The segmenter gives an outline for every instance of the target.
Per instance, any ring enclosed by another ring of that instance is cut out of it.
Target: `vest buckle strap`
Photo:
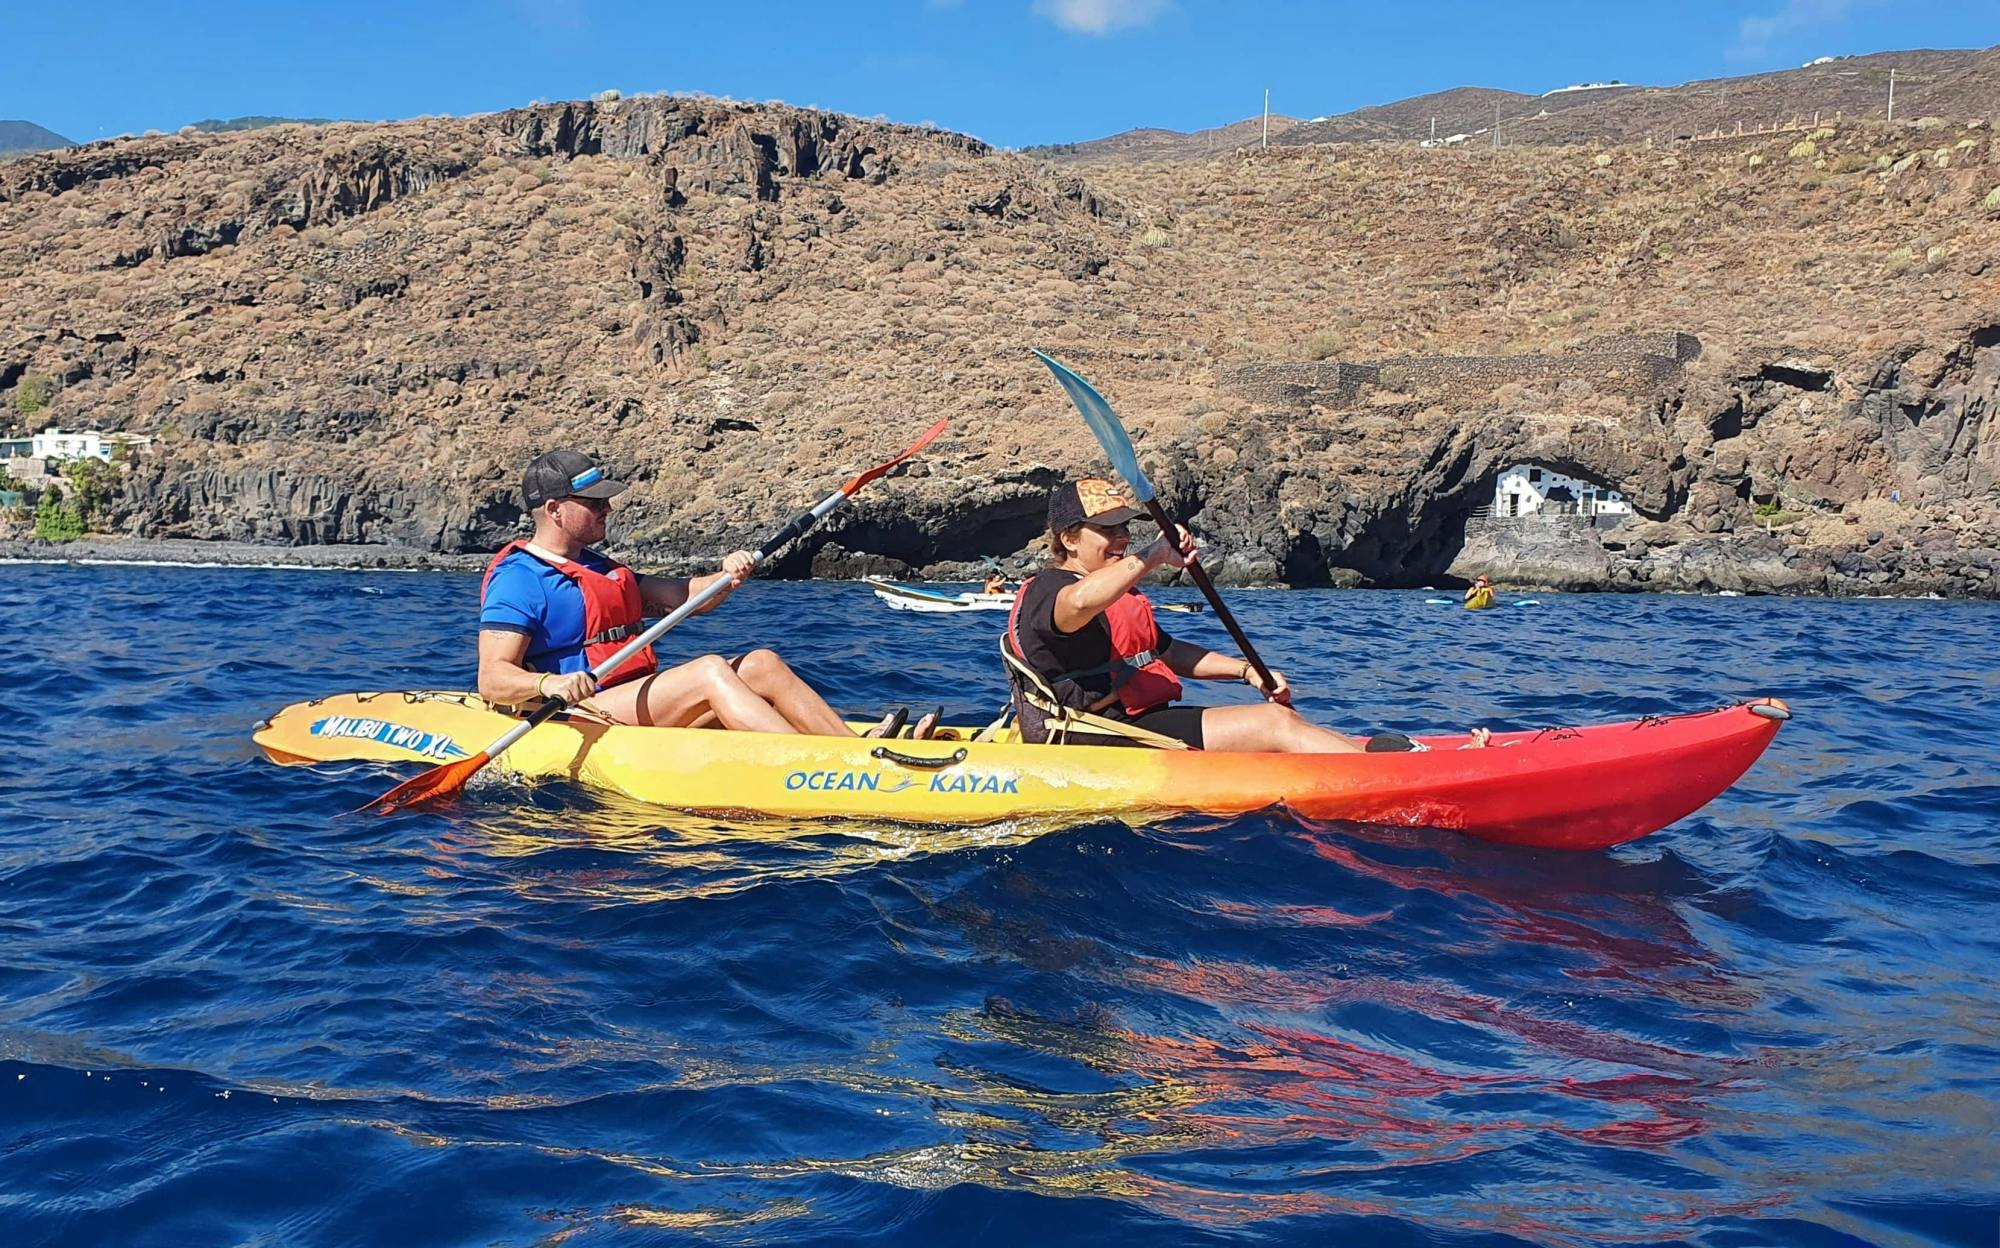
[[[621,624],[616,628],[608,628],[593,638],[584,638],[585,646],[601,646],[607,642],[623,642],[647,631],[643,624]]]

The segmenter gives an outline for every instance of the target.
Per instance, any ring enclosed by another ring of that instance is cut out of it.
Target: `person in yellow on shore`
[[[646,614],[666,615],[721,577],[732,587],[702,609],[713,610],[754,570],[755,560],[746,550],[724,556],[721,572],[693,578],[642,576],[591,547],[605,538],[612,498],[627,489],[579,452],[558,449],[534,459],[524,474],[523,492],[535,524],[531,539],[509,543],[493,558],[482,584],[478,650],[478,691],[489,703],[517,707],[555,696],[621,724],[679,727],[717,726],[750,731],[851,737],[853,732],[823,698],[770,649],[754,649],[732,661],[710,654],[661,670],[649,646],[597,682],[590,670],[643,631]]]
[[[1118,720],[1207,751],[1362,752],[1365,743],[1311,723],[1291,708],[1289,683],[1274,669],[1268,689],[1248,661],[1173,638],[1161,628],[1138,584],[1158,567],[1183,568],[1198,555],[1196,544],[1184,528],[1133,551],[1128,524],[1140,514],[1120,487],[1106,480],[1088,478],[1058,486],[1048,504],[1048,536],[1054,564],[1022,584],[1009,620],[1006,642],[1012,653],[1045,682],[1063,706]],[[1184,679],[1240,681],[1265,694],[1268,700],[1255,705],[1176,706]],[[1018,697],[1024,740],[1046,740],[1047,714],[1024,697]]]
[[[1468,609],[1484,609],[1494,605],[1494,591],[1489,576],[1482,573],[1464,593],[1464,606]]]

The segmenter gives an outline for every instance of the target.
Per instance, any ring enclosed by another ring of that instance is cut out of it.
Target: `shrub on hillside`
[[[1313,360],[1324,360],[1337,357],[1345,344],[1343,336],[1336,331],[1328,330],[1321,330],[1312,334],[1308,339],[1306,345],[1306,355]]]
[[[13,397],[13,405],[18,415],[24,418],[31,416],[42,410],[53,392],[53,380],[43,375],[30,373],[24,375],[16,385]]]
[[[34,535],[39,539],[52,542],[68,542],[80,538],[86,530],[84,520],[76,504],[63,498],[60,489],[53,486],[43,491],[35,511]]]

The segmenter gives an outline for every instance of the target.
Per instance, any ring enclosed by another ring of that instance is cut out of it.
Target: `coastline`
[[[0,565],[107,565],[314,571],[478,573],[486,567],[490,555],[441,553],[409,547],[378,545],[271,545],[231,541],[91,537],[65,543],[0,537]],[[1674,576],[1642,580],[1616,574],[1594,581],[1585,570],[1555,564],[1537,569],[1532,561],[1494,560],[1485,569],[1510,593],[1622,593],[1645,592],[1701,595],[1971,601],[1992,599],[1992,584],[1963,586],[1975,592],[1941,593],[1950,583],[1885,584],[1856,579],[1849,593],[1808,584],[1786,584],[1756,576],[1718,577],[1713,565],[1683,584]],[[869,568],[905,582],[963,583],[980,579],[977,565],[942,564],[920,569]],[[638,556],[637,561],[666,576],[706,571],[706,560]],[[846,567],[815,567],[809,580],[858,580],[863,573]],[[1225,574],[1216,576],[1217,583],[1232,588],[1285,588],[1289,586],[1242,582]],[[1454,586],[1434,584],[1409,588],[1436,591]],[[1008,575],[1016,580],[1023,572],[1008,569]]]

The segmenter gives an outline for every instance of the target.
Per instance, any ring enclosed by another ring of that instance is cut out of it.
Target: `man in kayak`
[[[1494,591],[1489,576],[1482,573],[1466,591],[1464,597],[1464,605],[1469,609],[1481,609],[1492,606],[1494,601]]]
[[[1048,502],[1048,535],[1054,566],[1030,578],[1018,591],[1003,644],[1039,681],[1014,681],[1025,740],[1047,740],[1049,721],[1061,713],[1043,706],[1034,685],[1052,693],[1062,708],[1081,711],[1207,750],[1334,753],[1363,751],[1365,743],[1310,723],[1290,707],[1290,687],[1282,674],[1272,670],[1268,687],[1245,658],[1220,654],[1169,636],[1156,621],[1151,604],[1136,586],[1159,567],[1183,568],[1198,555],[1185,528],[1133,551],[1128,524],[1139,512],[1114,482],[1088,478],[1058,486]],[[1185,679],[1240,681],[1266,695],[1259,705],[1175,706]],[[1083,728],[1093,742],[1105,739]]]
[[[676,727],[709,726],[764,732],[852,736],[841,717],[773,651],[760,648],[732,661],[710,654],[661,671],[649,646],[597,683],[589,671],[643,631],[646,614],[665,615],[720,578],[732,587],[702,609],[711,610],[754,570],[754,558],[743,550],[724,557],[721,572],[691,579],[641,576],[590,547],[605,538],[611,498],[627,489],[579,452],[559,450],[538,457],[526,470],[522,489],[535,526],[530,540],[510,542],[490,563],[481,590],[478,691],[489,702],[512,707],[555,696],[619,723]],[[892,731],[887,720],[876,732]]]
[[[987,576],[983,584],[981,594],[993,596],[1004,595],[1007,591],[1007,584],[1005,578],[997,570]]]

